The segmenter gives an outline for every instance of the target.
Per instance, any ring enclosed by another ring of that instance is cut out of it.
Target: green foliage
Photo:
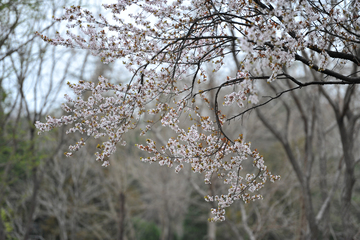
[[[13,126],[8,126],[9,128],[4,130],[8,132],[8,134],[3,134],[3,136],[0,140],[0,165],[3,167],[0,167],[0,181],[8,181],[8,184],[13,184],[19,179],[25,179],[28,174],[30,173],[30,169],[39,163],[39,158],[34,152],[34,144],[35,140],[28,139],[25,132],[21,131],[19,127]],[[4,174],[8,175],[9,180],[4,179]]]
[[[3,223],[5,228],[6,238],[10,240],[11,239],[12,239],[9,233],[10,233],[14,230],[11,221],[11,217],[9,217],[9,215],[13,215],[13,211],[10,209],[9,208],[7,212],[5,209],[1,208],[0,211],[1,219]]]
[[[204,239],[207,233],[207,221],[208,211],[199,207],[194,205],[190,205],[186,216],[184,222],[184,233],[183,238],[184,240],[189,239],[200,239],[198,240]]]
[[[142,220],[137,218],[135,219],[134,220],[134,225],[136,237],[136,240],[158,240],[160,237],[160,230],[155,223],[146,221],[147,220]]]

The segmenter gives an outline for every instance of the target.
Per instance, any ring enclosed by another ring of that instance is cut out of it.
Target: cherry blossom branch
[[[303,63],[316,71],[329,75],[341,80],[346,81],[349,85],[349,83],[353,84],[356,83],[360,83],[360,77],[350,77],[346,76],[334,71],[327,69],[321,69],[318,65],[314,64],[313,64],[308,60],[301,56],[302,55],[295,54],[295,60],[301,61]]]
[[[291,92],[295,90],[301,89],[301,88],[313,85],[321,85],[319,86],[326,85],[349,85],[354,83],[345,82],[341,81],[326,81],[328,82],[322,81],[316,81],[303,83],[299,81],[291,76],[285,73],[281,74],[287,77],[283,79],[288,79],[297,84],[299,86],[285,90],[278,93],[274,97],[270,96],[269,95],[270,99],[262,103],[249,108],[241,112],[240,113],[229,118],[225,121],[229,122],[234,119],[240,117],[246,113],[258,108],[259,108],[269,103],[274,100],[279,98],[285,93]],[[283,78],[278,78],[281,79]]]
[[[96,157],[105,166],[109,165],[109,158],[119,144],[125,144],[125,134],[143,122],[147,125],[140,135],[145,134],[157,124],[169,129],[173,134],[160,148],[153,139],[147,139],[146,144],[137,146],[151,155],[143,162],[157,162],[161,165],[174,166],[177,173],[188,163],[194,173],[203,173],[205,183],[210,184],[213,176],[218,176],[229,186],[227,194],[207,196],[207,201],[217,201],[218,207],[212,210],[215,220],[225,220],[225,209],[236,200],[250,201],[261,197],[253,192],[260,190],[267,180],[274,181],[280,178],[268,171],[261,155],[256,150],[252,151],[249,143],[245,143],[241,136],[233,138],[224,134],[223,127],[225,123],[281,97],[282,94],[313,85],[345,85],[360,83],[360,78],[353,75],[346,75],[329,66],[343,67],[350,62],[359,64],[359,58],[353,53],[358,47],[358,30],[355,26],[359,18],[354,9],[359,8],[360,4],[348,5],[327,5],[310,1],[293,1],[279,0],[271,3],[259,0],[251,1],[234,0],[230,1],[204,0],[191,0],[189,4],[182,1],[130,1],[120,0],[114,4],[104,4],[104,8],[111,11],[114,24],[110,24],[106,17],[102,15],[95,17],[90,11],[78,6],[67,7],[63,16],[54,20],[67,21],[69,30],[64,39],[59,32],[52,38],[41,36],[43,40],[50,44],[90,50],[106,64],[119,59],[132,74],[130,81],[124,86],[114,84],[101,76],[97,84],[83,81],[69,86],[77,96],[73,99],[66,95],[68,103],[62,107],[69,115],[56,118],[48,116],[46,123],[37,122],[36,127],[43,132],[63,125],[72,124],[68,132],[76,132],[104,140],[98,146]],[[258,94],[254,80],[266,80],[270,83],[278,79],[295,83],[297,87],[286,89],[259,105]],[[305,66],[339,80],[303,82],[284,72],[284,68],[290,68],[294,62],[300,62]],[[236,77],[226,77],[211,81],[205,66],[212,66],[215,73],[225,65],[225,57],[230,54],[236,59],[237,70]],[[225,95],[223,105],[243,108],[249,103],[255,105],[228,119],[219,105],[221,90],[232,85],[233,91]],[[254,172],[242,173],[242,161],[253,159]],[[124,11],[134,5],[142,11],[128,14],[130,21],[123,20]],[[76,144],[70,147],[69,157],[86,143],[82,137]],[[86,90],[92,95],[86,99],[81,95]],[[237,59],[240,53],[244,56],[241,61]],[[208,93],[214,94],[213,99],[207,97]],[[74,33],[72,28],[77,28],[80,32]],[[264,77],[264,71],[270,74]],[[188,81],[184,76],[190,76]]]

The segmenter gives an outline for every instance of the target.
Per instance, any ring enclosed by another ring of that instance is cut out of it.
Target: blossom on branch
[[[141,160],[148,162],[157,162],[161,165],[174,166],[177,172],[184,168],[184,164],[190,164],[193,172],[205,174],[205,184],[210,184],[213,176],[219,177],[229,186],[227,194],[205,197],[205,201],[218,201],[218,209],[211,209],[215,220],[225,220],[225,208],[240,199],[246,202],[262,198],[255,192],[263,187],[267,180],[274,181],[281,177],[269,173],[262,156],[239,136],[234,138],[224,132],[223,125],[244,114],[243,107],[260,102],[254,81],[284,79],[289,80],[298,86],[289,91],[312,85],[360,83],[359,77],[342,74],[337,70],[349,63],[360,65],[360,60],[357,54],[359,42],[359,1],[337,3],[322,1],[215,0],[168,1],[164,0],[140,1],[119,0],[113,4],[103,4],[104,8],[112,13],[111,21],[102,15],[97,16],[79,6],[65,7],[65,14],[55,21],[67,21],[69,29],[64,37],[57,33],[54,38],[41,35],[42,39],[50,44],[91,50],[92,54],[100,57],[102,62],[107,63],[120,59],[132,74],[131,80],[125,85],[115,85],[100,75],[98,83],[80,81],[76,84],[67,83],[77,97],[73,98],[66,96],[67,103],[62,106],[69,115],[57,119],[49,116],[46,123],[37,122],[36,127],[42,132],[64,125],[71,125],[67,133],[77,132],[95,138],[108,139],[98,145],[97,160],[108,166],[110,155],[114,153],[118,144],[125,144],[124,134],[137,127],[139,121],[144,120],[149,123],[141,134],[145,134],[155,123],[150,115],[155,115],[163,127],[169,127],[174,135],[162,146],[149,138],[146,145],[138,144],[138,148],[152,155]],[[302,82],[285,71],[295,62],[324,74],[324,80],[316,82]],[[206,66],[211,66],[216,73],[223,67],[227,56],[234,58],[238,71],[236,76],[217,80],[210,85]],[[243,173],[243,162],[251,160],[255,169],[253,173]],[[70,146],[69,156],[86,144],[82,137],[75,145]],[[235,107],[240,109],[238,114],[229,117],[224,114],[226,107]],[[132,6],[137,6],[137,13],[127,14],[126,10]],[[91,92],[91,96],[86,99],[82,96],[85,91]],[[76,35],[71,28],[77,28],[80,32]],[[208,93],[214,93],[216,97],[208,98]],[[185,76],[191,76],[190,83],[185,80]]]

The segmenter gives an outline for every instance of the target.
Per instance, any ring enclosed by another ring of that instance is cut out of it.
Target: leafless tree
[[[274,115],[270,113],[264,114],[265,110],[256,110],[257,115],[266,128],[278,139],[282,146],[301,186],[301,203],[304,219],[299,227],[301,239],[309,239],[328,238],[333,224],[330,220],[330,204],[338,185],[338,181],[342,168],[345,164],[344,181],[341,200],[341,212],[335,213],[342,216],[343,231],[336,233],[340,237],[351,239],[356,233],[357,223],[351,220],[351,199],[353,187],[355,182],[354,167],[356,163],[354,145],[358,136],[355,130],[358,125],[356,107],[352,109],[348,106],[354,106],[351,97],[355,90],[355,86],[348,86],[345,91],[338,89],[338,98],[335,103],[330,96],[332,91],[325,92],[322,87],[308,91],[303,91],[302,95],[292,91],[289,100],[281,99],[281,107],[284,118],[283,122],[273,122]],[[286,87],[279,84],[272,85],[272,89],[275,94],[282,92],[284,88],[292,88],[292,83],[288,82]],[[321,205],[316,204],[313,194],[317,188],[321,195]],[[329,133],[333,128],[335,120],[339,128],[339,135]],[[334,109],[335,118],[324,111],[329,105]],[[337,143],[328,140],[334,138],[341,142],[341,149]],[[315,189],[313,179],[316,175],[318,179]],[[316,162],[318,162],[318,172],[314,175]],[[326,104],[322,96],[326,98],[330,104]],[[307,72],[307,76],[311,76],[311,72]],[[331,157],[338,161],[330,161]],[[300,144],[298,139],[303,139]],[[340,149],[341,154],[337,155]],[[341,105],[343,110],[339,110]]]

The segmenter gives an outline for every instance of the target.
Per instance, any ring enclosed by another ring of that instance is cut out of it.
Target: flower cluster
[[[255,79],[266,79],[270,82],[278,78],[285,67],[290,67],[293,62],[298,61],[315,70],[342,79],[350,79],[326,69],[335,62],[338,66],[349,61],[359,64],[359,59],[351,55],[358,43],[359,17],[359,2],[355,1],[351,6],[344,3],[332,5],[314,1],[286,1],[212,0],[168,1],[164,0],[142,1],[119,0],[115,3],[102,5],[106,9],[112,11],[112,22],[102,15],[97,16],[79,6],[65,7],[65,14],[55,21],[68,21],[66,39],[58,32],[53,39],[42,35],[42,39],[50,44],[90,50],[94,55],[99,56],[105,64],[120,59],[133,76],[129,83],[117,86],[100,75],[98,83],[81,81],[77,84],[68,84],[75,94],[76,98],[65,96],[67,102],[62,108],[69,114],[58,119],[48,116],[45,123],[36,122],[36,127],[42,132],[64,125],[71,125],[67,133],[78,132],[94,138],[108,139],[97,146],[96,160],[102,161],[104,166],[109,165],[109,156],[114,153],[118,144],[125,144],[124,134],[137,126],[140,120],[148,117],[148,124],[141,134],[145,134],[154,124],[151,115],[157,115],[163,127],[169,127],[174,133],[164,146],[158,146],[153,139],[148,139],[146,145],[137,146],[152,155],[142,161],[157,162],[161,165],[174,166],[177,173],[188,163],[194,172],[205,174],[205,183],[210,184],[213,175],[222,178],[229,187],[227,194],[204,197],[208,201],[218,201],[218,208],[212,210],[215,220],[224,220],[225,208],[240,198],[246,202],[261,198],[256,191],[263,187],[265,182],[278,180],[280,176],[272,175],[265,166],[263,158],[239,137],[235,139],[225,135],[222,128],[227,119],[220,109],[219,99],[221,89],[237,89],[225,95],[223,105],[227,106],[236,103],[241,109],[246,103],[257,104],[258,98],[254,83]],[[238,72],[236,76],[210,81],[205,66],[212,66],[214,72],[219,71],[224,65],[226,55],[236,58],[239,53],[244,58],[238,62]],[[243,161],[253,159],[254,173],[243,174]],[[82,137],[75,145],[70,146],[68,156],[86,144]],[[126,14],[130,6],[135,6],[140,10],[136,13]],[[205,97],[208,92],[215,92],[215,99]],[[183,79],[191,75],[190,84]],[[272,73],[264,78],[264,70]],[[76,35],[73,28],[79,29]],[[86,97],[85,92],[89,92],[90,96]],[[186,125],[183,120],[188,120]]]

